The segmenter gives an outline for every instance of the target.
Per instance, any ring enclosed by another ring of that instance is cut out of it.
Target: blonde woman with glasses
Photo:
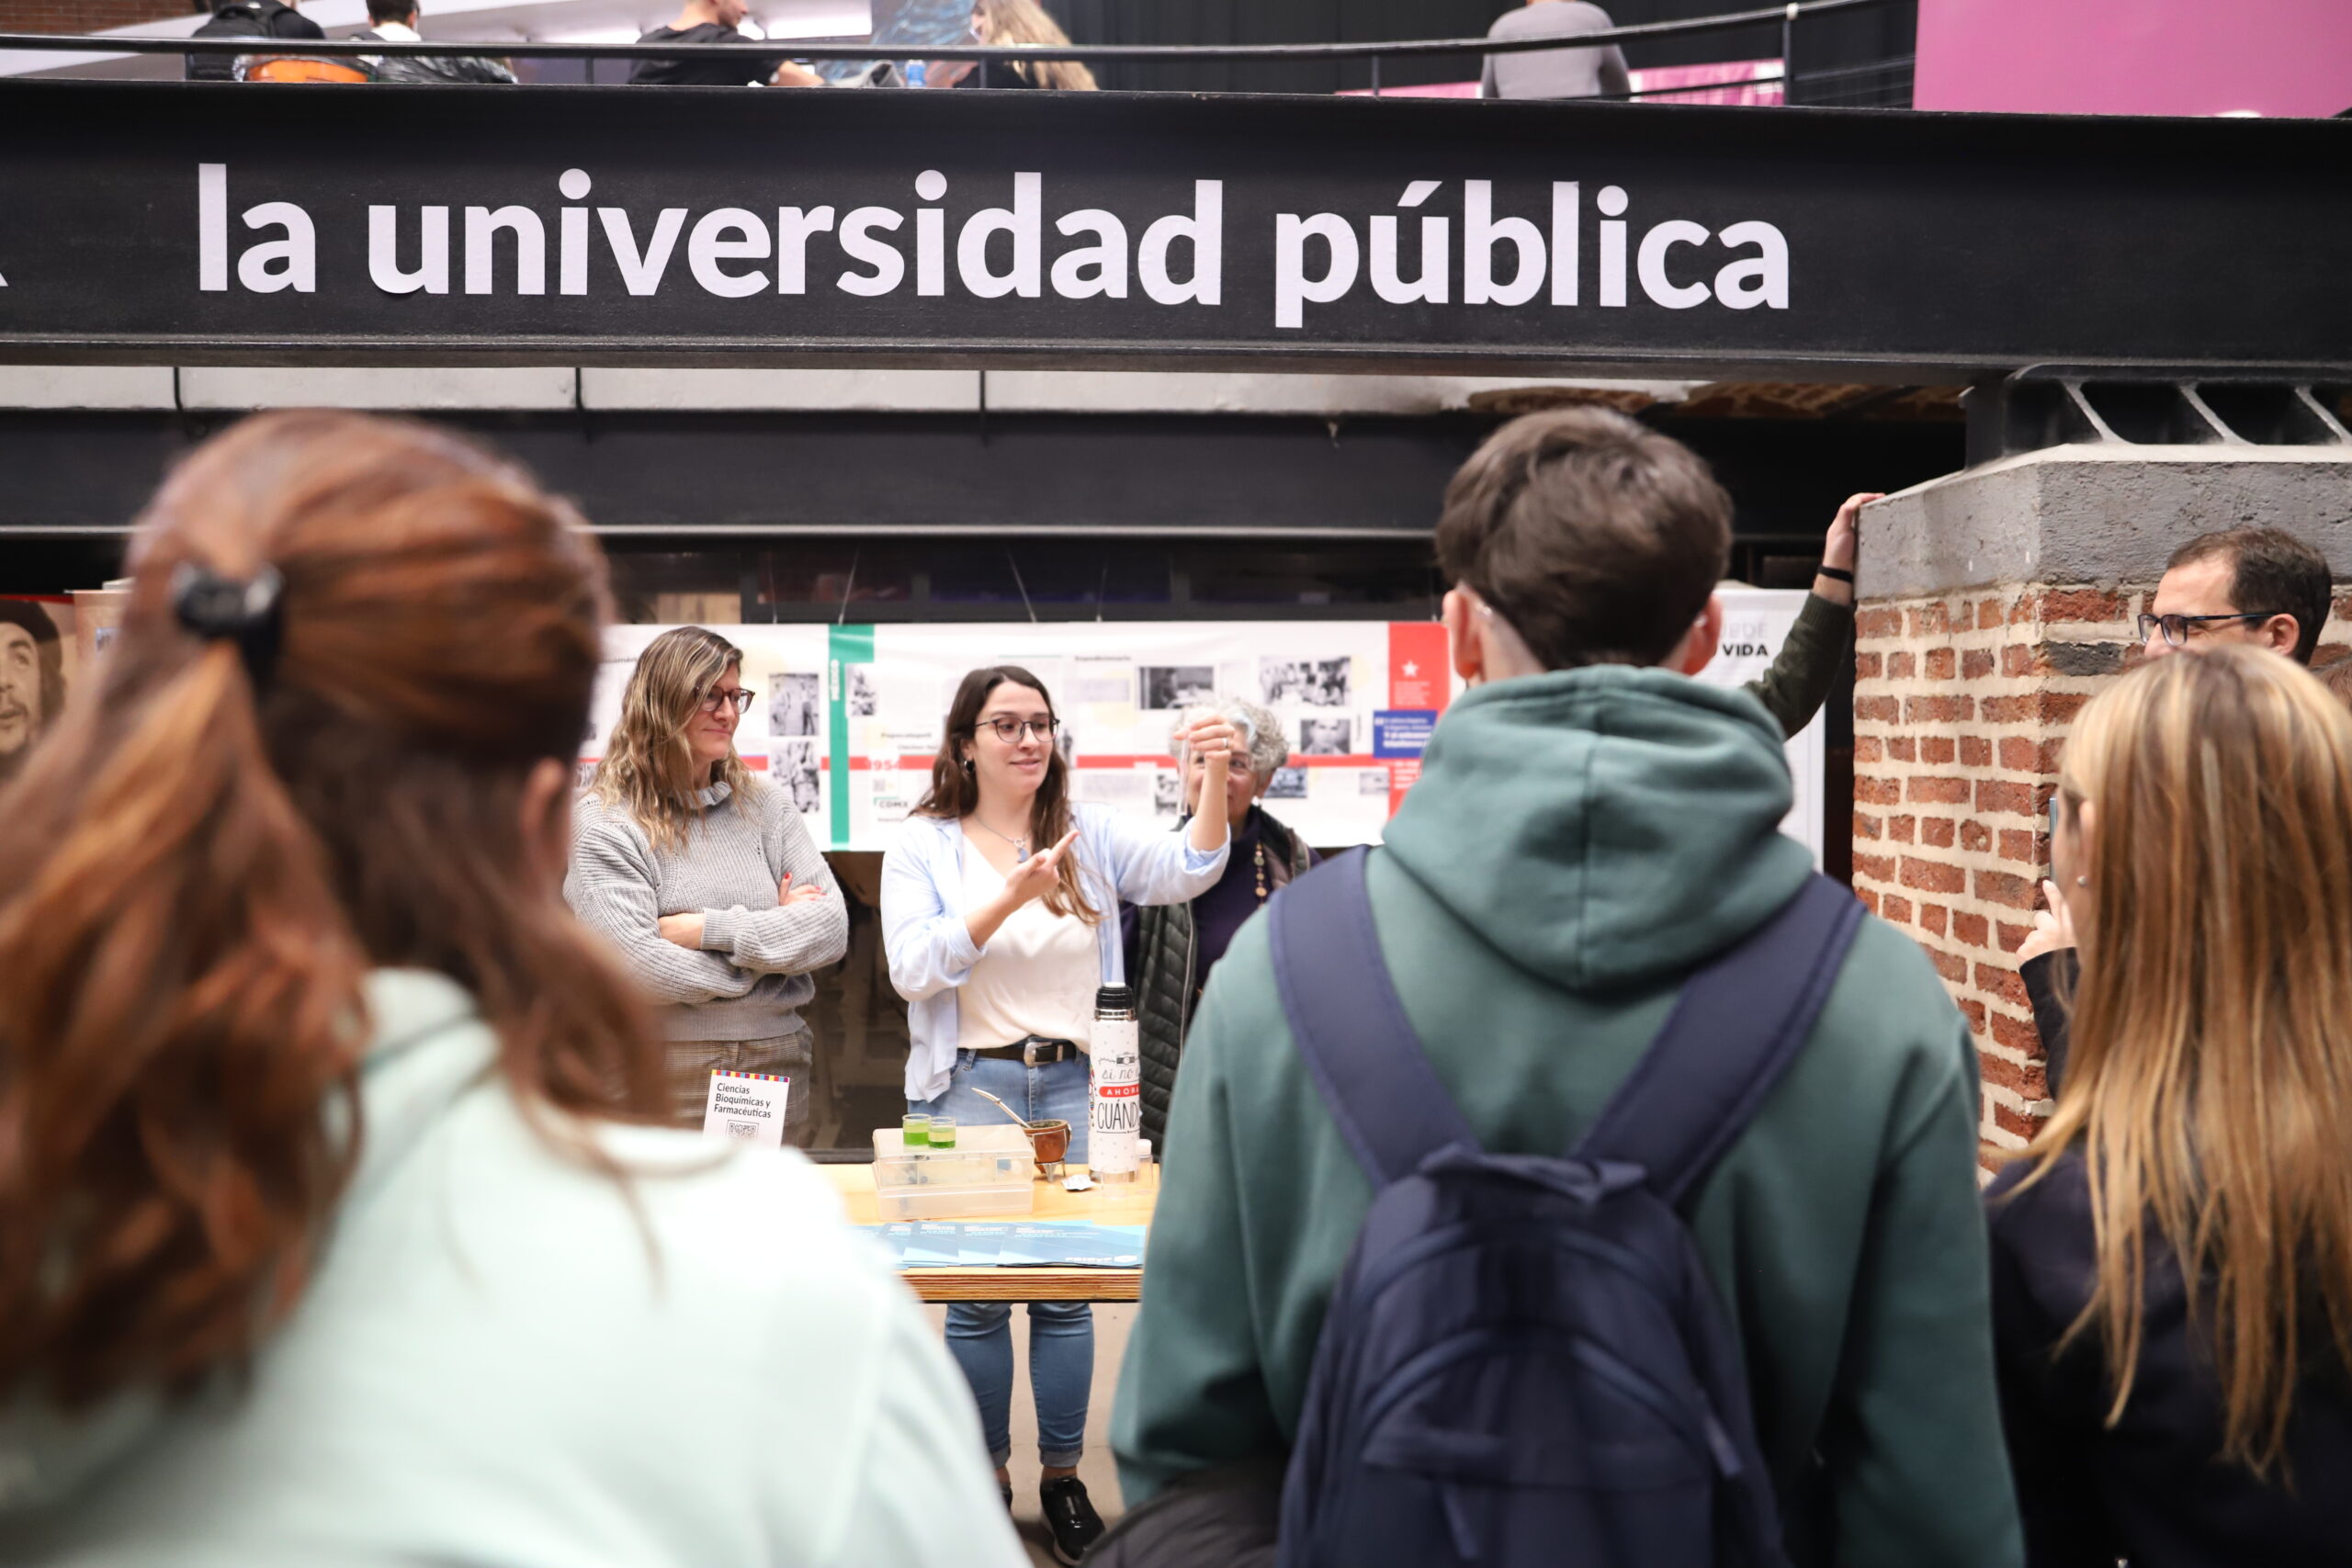
[[[724,1070],[787,1077],[786,1139],[806,1146],[814,1037],[799,1015],[815,993],[811,972],[839,961],[847,950],[846,905],[786,790],[753,774],[734,750],[735,732],[754,694],[741,682],[741,650],[709,630],[690,626],[665,632],[647,646],[631,676],[608,747],[577,807],[575,840],[564,895],[582,920],[610,940],[640,988],[660,1009],[668,1037],[666,1060],[671,1114],[678,1125],[701,1126],[712,1073]]]
[[[1990,1192],[1996,1323],[2005,1418],[2032,1565],[2314,1565],[2352,1561],[2352,716],[2297,664],[2254,648],[2216,647],[2200,658],[2152,661],[2087,707],[2065,747],[2052,858],[2081,956],[2068,1070],[2050,1122]]]

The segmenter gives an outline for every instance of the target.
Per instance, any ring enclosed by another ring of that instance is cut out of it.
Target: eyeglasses
[[[730,706],[739,716],[747,711],[754,699],[754,693],[749,687],[739,687],[732,691],[714,691],[703,696],[698,705],[700,713],[707,715],[717,715],[724,708]]]
[[[982,721],[982,727],[993,732],[1000,740],[1007,744],[1016,744],[1033,732],[1041,739],[1051,739],[1058,728],[1057,721],[1052,718],[1017,720],[1009,716],[999,716]]]
[[[2247,612],[2194,615],[2142,614],[2138,618],[2138,627],[2142,643],[2148,642],[2160,628],[2165,640],[2171,647],[2183,647],[2194,633],[2191,628],[2216,622],[2266,620],[2285,612]]]

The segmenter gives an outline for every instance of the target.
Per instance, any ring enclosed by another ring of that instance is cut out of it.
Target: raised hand
[[[1058,842],[1018,863],[1005,880],[1005,893],[1015,908],[1049,894],[1057,884],[1063,858],[1072,852],[1080,833],[1074,827]]]
[[[1221,717],[1204,718],[1175,732],[1174,739],[1183,744],[1188,750],[1199,754],[1209,768],[1219,768],[1229,765],[1240,739],[1239,732],[1232,723]]]
[[[1854,569],[1857,547],[1859,513],[1864,505],[1884,498],[1883,492],[1859,492],[1849,497],[1838,508],[1825,539],[1822,565],[1849,571]]]
[[[2041,884],[2047,909],[2035,912],[2033,929],[2016,952],[2017,962],[2021,964],[2030,959],[2057,949],[2075,946],[2075,939],[2068,908],[2058,885],[2045,878]]]

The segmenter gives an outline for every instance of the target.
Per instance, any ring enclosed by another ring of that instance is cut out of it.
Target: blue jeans
[[[952,1116],[965,1126],[1003,1122],[1003,1112],[971,1090],[985,1089],[1030,1120],[1061,1118],[1072,1126],[1069,1159],[1080,1164],[1087,1159],[1089,1065],[1083,1057],[1031,1068],[1017,1061],[979,1058],[959,1050],[949,1087],[934,1100],[908,1102],[909,1112]],[[1093,1365],[1093,1327],[1091,1307],[1085,1303],[1028,1303],[1031,1380],[1038,1423],[1041,1463],[1047,1467],[1076,1466],[1082,1451]],[[947,1347],[966,1377],[980,1411],[983,1436],[993,1463],[1003,1466],[1011,1454],[1010,1413],[1012,1382],[1011,1303],[953,1303],[947,1307]]]

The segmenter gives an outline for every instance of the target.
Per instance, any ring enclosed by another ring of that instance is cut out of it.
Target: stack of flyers
[[[1147,1227],[1067,1224],[922,1222],[892,1224],[870,1227],[900,1268],[964,1267],[1079,1267],[1133,1269],[1141,1268]]]
[[[1144,1227],[1081,1224],[1015,1224],[1010,1225],[999,1261],[1001,1266],[1094,1267],[1129,1269],[1143,1266]]]

